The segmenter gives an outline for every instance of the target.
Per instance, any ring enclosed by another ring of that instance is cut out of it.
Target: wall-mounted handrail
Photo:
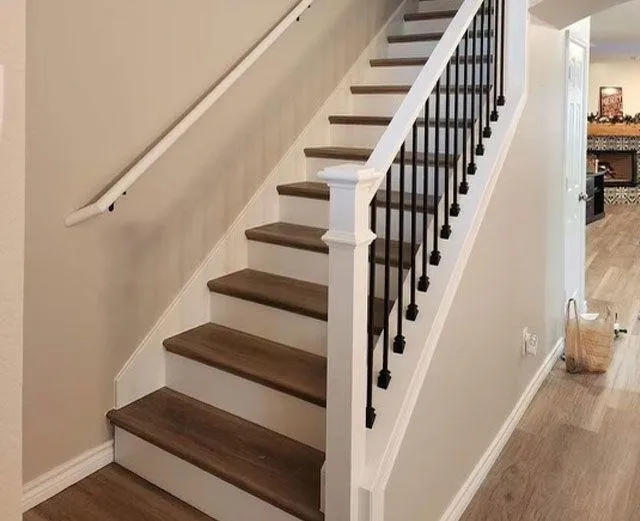
[[[229,70],[214,84],[143,153],[112,185],[108,187],[92,202],[68,215],[65,219],[65,226],[72,226],[113,209],[117,200],[128,191],[135,182],[197,122],[222,96],[279,38],[292,24],[298,20],[305,10],[313,4],[314,0],[301,0],[284,15],[276,23],[268,32],[231,66]]]
[[[386,130],[378,142],[365,167],[381,173],[386,173],[393,163],[402,145],[431,94],[453,56],[458,45],[464,36],[484,0],[465,1],[454,17],[410,89]],[[372,198],[385,179],[381,178],[377,186],[373,187]]]

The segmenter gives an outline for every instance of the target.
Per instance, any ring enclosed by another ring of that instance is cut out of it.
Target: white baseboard
[[[22,508],[24,512],[47,500],[114,461],[114,444],[111,440],[99,446],[89,450],[77,457],[55,468],[24,485],[22,496]]]
[[[439,521],[458,521],[468,506],[489,473],[534,397],[545,379],[548,375],[562,352],[564,345],[564,341],[562,337],[557,342],[523,393],[505,422],[498,432],[495,438],[475,467]]]

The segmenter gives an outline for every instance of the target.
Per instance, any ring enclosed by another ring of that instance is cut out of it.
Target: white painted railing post
[[[326,521],[356,521],[358,517],[358,492],[365,462],[366,446],[365,408],[366,402],[367,298],[368,249],[375,236],[369,227],[369,204],[372,198],[372,191],[380,177],[375,171],[352,165],[328,168],[318,176],[328,183],[330,190],[330,228],[323,238],[329,247],[328,360],[325,513]]]

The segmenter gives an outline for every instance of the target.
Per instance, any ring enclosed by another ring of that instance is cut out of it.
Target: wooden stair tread
[[[23,521],[60,521],[64,520],[83,521],[216,521],[203,513],[120,466],[112,463],[78,482],[52,498],[38,505],[24,514]]]
[[[403,16],[405,21],[422,21],[452,18],[457,14],[458,10],[441,10],[437,11],[425,12],[419,12],[407,13]]]
[[[269,306],[320,320],[327,321],[328,317],[328,287],[323,285],[249,269],[244,269],[213,280],[208,283],[209,289],[213,292]],[[383,299],[378,298],[374,299],[374,328],[377,335],[381,332],[384,324],[383,315],[384,304]]]
[[[324,147],[311,147],[304,150],[306,157],[311,158],[333,159],[349,161],[366,162],[372,154],[373,150],[369,148],[346,147],[332,146],[326,146]],[[417,153],[417,163],[420,165],[424,164],[424,153]],[[450,153],[449,158],[449,165],[455,165],[458,157]],[[428,154],[428,165],[435,165],[435,154]],[[438,154],[438,160],[439,164],[445,165],[445,154]],[[410,152],[405,154],[405,163],[411,163],[412,158]],[[399,164],[400,160],[398,155],[395,162]]]
[[[388,43],[402,43],[425,42],[439,41],[444,36],[444,32],[430,32],[426,33],[400,34],[388,35]],[[478,30],[474,32],[470,30],[469,32],[469,36],[478,38],[482,36],[489,36],[489,31],[485,29],[484,33]],[[493,36],[493,29],[491,32],[491,36]]]
[[[250,240],[327,254],[329,253],[328,247],[321,238],[327,231],[326,229],[282,222],[276,222],[257,227],[246,231],[246,236]],[[392,240],[390,244],[390,265],[398,267],[400,246],[398,241]],[[376,263],[384,264],[385,243],[384,238],[377,238],[375,244]],[[411,267],[411,243],[405,243],[403,247],[403,265],[406,270]]]
[[[413,86],[405,84],[369,84],[367,85],[352,85],[350,90],[352,94],[407,94]],[[481,85],[483,86],[467,87],[467,92],[482,92],[486,93],[489,88],[485,85]],[[455,93],[456,90],[455,86],[450,86],[448,90],[446,86],[441,86],[439,92],[442,93]],[[464,93],[464,86],[459,86],[457,89],[457,93]]]
[[[349,115],[333,115],[329,116],[329,121],[331,124],[350,125],[377,126],[389,126],[392,120],[392,116],[379,116]],[[424,126],[425,122],[425,118],[417,118],[416,123],[420,126]],[[436,125],[436,121],[435,118],[429,118],[429,126],[432,127]],[[468,118],[466,123],[469,128],[473,125],[473,119]],[[440,126],[444,127],[446,124],[446,120],[441,118],[439,121]],[[460,126],[463,124],[461,118],[459,121]]]
[[[322,407],[326,407],[326,359],[316,355],[262,338],[212,323],[208,323],[181,333],[164,341],[164,346],[168,351],[197,361],[299,398]]]
[[[424,12],[416,12],[406,13],[404,16],[404,21],[410,22],[413,21],[424,21],[442,19],[453,18],[457,14],[458,10],[436,10],[438,11]],[[489,12],[485,7],[481,12],[485,14]],[[491,12],[494,13],[494,9],[492,7]]]
[[[444,36],[444,32],[433,32],[429,33],[420,33],[406,34],[388,35],[388,43],[400,43],[423,42],[427,42],[438,41]]]
[[[399,67],[410,66],[408,67],[424,66],[430,57],[406,57],[404,58],[383,58],[371,59],[370,62],[371,67]],[[465,63],[463,62],[471,63],[474,61],[473,56],[460,56],[460,62]],[[487,56],[476,56],[475,62],[480,64],[480,61],[488,61],[489,57]],[[456,59],[455,56],[451,60],[454,64]]]
[[[299,197],[318,200],[329,201],[330,197],[330,190],[327,184],[322,182],[302,181],[304,182],[298,182],[280,185],[276,186],[279,195]],[[392,191],[391,200],[391,207],[395,209],[399,208],[400,191]],[[386,205],[386,190],[379,190],[377,198],[378,206],[383,207]],[[429,194],[427,197],[428,213],[433,213],[435,205],[433,196]],[[411,197],[409,193],[405,193],[405,209],[409,210],[411,207]],[[417,208],[420,213],[423,209],[422,193],[417,200]]]
[[[108,417],[112,424],[206,471],[305,521],[322,521],[324,517],[320,510],[320,474],[324,459],[324,453],[221,410],[167,388],[163,388],[119,410],[109,411]]]

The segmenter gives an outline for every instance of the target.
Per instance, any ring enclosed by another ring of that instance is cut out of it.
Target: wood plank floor
[[[189,506],[117,465],[113,464],[106,467],[31,510],[23,516],[23,521],[214,521],[214,520]]]
[[[640,322],[637,317],[640,310],[640,205],[608,206],[606,219],[587,227],[587,297],[608,300],[615,303],[622,324],[631,334],[616,341],[612,366],[605,375],[567,375],[562,362],[558,363],[541,388],[491,472],[461,519],[469,521],[640,521]]]

